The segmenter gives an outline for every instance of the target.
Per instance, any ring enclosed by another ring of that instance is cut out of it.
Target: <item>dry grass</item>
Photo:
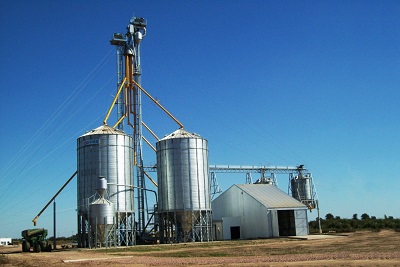
[[[188,243],[161,245],[151,245],[110,249],[73,249],[56,251],[51,253],[21,253],[19,249],[0,255],[0,265],[9,266],[83,266],[87,267],[96,266],[185,266],[268,266],[272,264],[276,266],[287,266],[295,264],[310,266],[400,266],[400,233],[392,231],[382,231],[380,232],[358,232],[337,238],[309,240],[282,238],[255,240],[245,240],[202,243]],[[63,262],[63,260],[75,260],[77,259],[92,259],[80,262]]]

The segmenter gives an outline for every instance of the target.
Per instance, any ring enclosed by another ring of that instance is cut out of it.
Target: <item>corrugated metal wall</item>
[[[212,202],[213,220],[221,221],[225,217],[240,217],[240,233],[241,239],[275,237],[279,236],[278,210],[290,210],[295,221],[295,229],[291,229],[298,235],[307,235],[308,231],[307,208],[268,208],[243,190],[236,186],[232,186]],[[224,239],[230,239],[230,229],[222,229]]]
[[[294,211],[296,230],[296,236],[307,235],[309,234],[308,222],[307,215],[307,210],[296,210]]]
[[[223,228],[222,239],[224,240],[228,240],[232,239],[231,231],[231,227],[235,227],[237,226],[241,228],[241,217],[237,216],[235,217],[222,217],[222,230]],[[240,231],[240,236],[242,236],[241,229]]]
[[[241,219],[240,228],[241,226],[241,238],[245,239],[250,238],[271,237],[273,236],[272,227],[271,212],[264,206],[244,192],[236,187],[232,187],[232,188],[216,199],[212,208],[213,210],[213,219],[220,220],[224,217],[234,217],[239,216]],[[230,230],[224,229],[222,230],[225,233]],[[224,240],[226,237],[224,233]]]

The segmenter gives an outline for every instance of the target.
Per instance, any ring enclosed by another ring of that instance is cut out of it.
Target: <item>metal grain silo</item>
[[[290,181],[291,191],[292,197],[312,208],[315,206],[312,178],[311,176],[312,175],[299,173],[299,175],[291,178]]]
[[[131,136],[127,135],[121,131],[105,125],[103,125],[77,138],[77,161],[78,166],[77,189],[78,217],[78,235],[82,234],[81,239],[84,247],[87,242],[84,236],[89,223],[88,216],[89,204],[94,200],[99,176],[105,177],[107,181],[108,200],[112,202],[115,207],[115,215],[119,224],[130,225],[131,223],[126,222],[127,217],[133,217],[134,207],[134,196],[132,188],[133,184],[133,140]]]
[[[97,184],[97,193],[95,196],[96,200],[90,203],[87,215],[89,219],[89,225],[88,229],[89,235],[89,247],[108,246],[112,246],[115,239],[114,231],[116,223],[116,213],[114,205],[112,202],[105,198],[107,195],[107,180],[103,177],[99,177]]]
[[[182,129],[180,129],[158,141],[156,145],[157,163],[158,192],[159,194],[158,209],[160,216],[160,236],[161,242],[181,241],[185,242],[190,241],[211,241],[211,203],[208,160],[208,145],[207,140],[194,133],[190,133]]]
[[[90,223],[90,228],[92,233],[93,241],[90,247],[99,246],[112,246],[114,241],[115,241],[114,236],[112,233],[116,223],[116,215],[115,211],[114,204],[105,198],[101,197],[93,202],[89,205],[89,210],[88,215]],[[107,238],[111,236],[113,238]]]

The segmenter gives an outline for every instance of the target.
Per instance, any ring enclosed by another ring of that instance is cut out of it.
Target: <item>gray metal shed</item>
[[[307,214],[307,207],[275,186],[268,184],[243,184],[232,186],[214,200],[212,202],[212,212],[214,231],[214,240],[243,239],[262,238],[284,236],[300,236],[309,234]]]

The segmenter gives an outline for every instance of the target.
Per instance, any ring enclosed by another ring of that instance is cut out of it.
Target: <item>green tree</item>
[[[367,213],[363,213],[361,216],[362,221],[363,220],[371,218],[370,217]]]
[[[333,219],[334,217],[331,213],[327,213],[329,214],[326,214],[325,218],[327,219],[325,220]]]
[[[358,220],[358,214],[356,213],[355,215],[354,213],[352,219],[354,220]]]

